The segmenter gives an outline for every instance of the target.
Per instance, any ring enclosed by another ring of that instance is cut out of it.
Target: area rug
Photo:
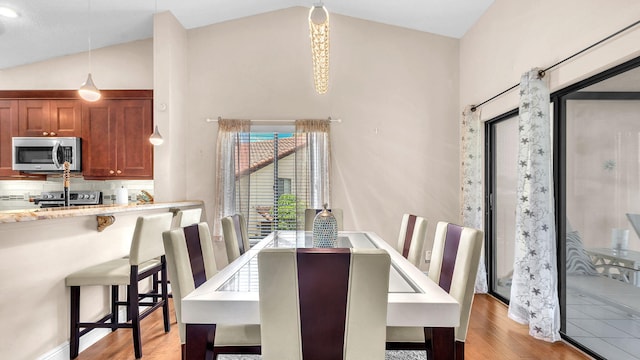
[[[409,351],[400,350],[396,351],[387,351],[386,353],[385,360],[426,360],[426,355],[425,351]],[[259,360],[262,358],[258,355],[219,355],[217,360]]]

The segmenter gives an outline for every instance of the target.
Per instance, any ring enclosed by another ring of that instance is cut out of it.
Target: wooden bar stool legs
[[[79,321],[80,303],[80,286],[74,286],[70,288],[70,327],[71,331],[70,336],[70,357],[73,359],[77,357],[79,352],[79,346],[80,330],[78,326]]]
[[[167,291],[167,273],[165,260],[163,255],[160,264],[139,274],[137,266],[131,266],[130,283],[127,287],[127,301],[118,301],[119,291],[118,285],[111,285],[111,312],[101,319],[92,323],[84,323],[80,321],[80,286],[70,286],[70,359],[76,358],[79,353],[79,338],[95,328],[110,328],[113,332],[119,328],[131,328],[135,354],[136,358],[142,358],[142,351],[140,329],[140,321],[162,305],[164,328],[165,332],[170,332],[170,322]],[[160,271],[161,292],[155,292],[152,288],[150,293],[139,294],[138,282]],[[127,311],[127,322],[118,323],[118,310],[119,306],[125,306]],[[142,312],[138,311],[140,306],[147,307]]]
[[[142,351],[140,329],[140,321],[159,307],[163,307],[164,329],[168,333],[170,329],[170,323],[167,292],[167,270],[161,234],[171,228],[172,213],[161,213],[138,217],[135,227],[129,257],[116,259],[88,267],[75,272],[66,277],[65,283],[70,289],[70,355],[72,359],[78,356],[79,350],[79,340],[81,336],[96,328],[107,328],[113,331],[119,328],[131,328],[135,355],[136,359],[142,357]],[[100,320],[93,322],[80,322],[80,286],[111,286],[111,308],[109,313]],[[139,282],[146,279],[150,281],[159,275],[160,279],[160,290],[155,280],[150,284],[150,290],[144,294],[139,292]],[[127,311],[126,322],[118,322],[118,310],[120,306],[125,306]],[[119,286],[127,286],[126,301],[119,301]]]

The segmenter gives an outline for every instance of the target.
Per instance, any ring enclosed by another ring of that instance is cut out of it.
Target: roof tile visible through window
[[[274,162],[274,140],[263,140],[265,141],[245,142],[241,143],[239,153],[239,165],[236,169],[236,177],[247,175],[252,173]],[[306,138],[303,134],[301,135],[278,139],[278,159],[281,159],[293,153],[297,150],[303,147],[306,143]]]

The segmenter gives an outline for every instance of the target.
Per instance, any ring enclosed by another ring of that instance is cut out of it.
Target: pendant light
[[[149,138],[150,143],[154,145],[155,146],[160,145],[165,141],[159,132],[157,124],[153,133]]]
[[[99,90],[95,85],[93,81],[91,73],[89,73],[87,79],[78,90],[80,97],[87,101],[91,102],[95,102],[101,98],[101,94]]]
[[[149,137],[149,141],[152,145],[157,146],[163,144],[164,140],[158,129],[158,125],[155,125],[155,128],[153,134]],[[157,105],[157,110],[163,112],[165,111],[167,107],[165,103],[161,103]],[[155,0],[155,5],[153,17],[155,24],[155,17],[157,13],[157,0]]]
[[[88,39],[89,47],[89,72],[86,80],[79,89],[78,92],[81,98],[87,101],[92,102],[98,101],[101,97],[101,94],[99,90],[95,85],[93,81],[91,73],[92,61],[91,52],[92,54],[91,37],[91,0],[88,0],[88,11],[89,35]]]
[[[17,18],[19,15],[16,11],[10,8],[2,6],[0,6],[0,16],[8,18]]]
[[[328,91],[329,69],[329,14],[326,8],[321,3],[311,7],[308,18],[311,44],[314,83],[317,93],[324,94]]]

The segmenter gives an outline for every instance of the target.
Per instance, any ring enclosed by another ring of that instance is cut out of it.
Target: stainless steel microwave
[[[81,138],[77,137],[12,137],[12,156],[13,158],[12,169],[27,172],[55,172],[64,171],[64,161],[69,161],[71,171],[81,171]]]

